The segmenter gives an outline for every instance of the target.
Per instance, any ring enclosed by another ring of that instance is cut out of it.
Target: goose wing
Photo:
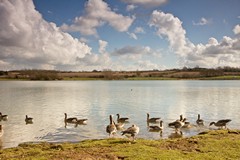
[[[222,124],[225,124],[231,121],[231,119],[222,119],[224,120],[220,120],[216,123]]]

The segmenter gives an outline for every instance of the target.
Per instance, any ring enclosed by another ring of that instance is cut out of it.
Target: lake
[[[208,129],[211,121],[228,118],[232,119],[228,126],[230,129],[240,129],[240,81],[200,81],[194,80],[190,81],[180,80],[178,81],[0,81],[0,112],[9,116],[8,121],[0,121],[4,129],[4,134],[0,139],[0,147],[5,148],[14,147],[23,142],[38,142],[42,141],[55,142],[76,142],[88,139],[97,139],[108,138],[106,131],[106,127],[109,123],[109,115],[112,114],[115,121],[117,112],[123,117],[129,117],[129,123],[125,125],[125,129],[135,123],[141,128],[137,138],[155,139],[166,138],[175,130],[167,127],[168,123],[178,119],[181,113],[191,124],[196,124],[197,114],[201,114],[201,118],[205,120],[205,128],[194,127],[183,131],[183,137],[191,136]],[[159,133],[148,132],[146,120],[146,113],[150,113],[150,117],[162,117],[164,128],[162,138]],[[69,117],[88,118],[88,125],[80,125],[68,124],[65,128],[64,117],[64,113],[67,113]],[[25,114],[33,118],[33,124],[25,124]],[[122,137],[119,131],[115,137]]]

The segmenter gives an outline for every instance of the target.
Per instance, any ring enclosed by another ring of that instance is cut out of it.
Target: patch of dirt
[[[199,152],[198,141],[194,139],[190,139],[192,138],[188,139],[181,139],[174,141],[170,141],[166,143],[162,144],[164,145],[160,147],[163,147],[168,150],[179,150],[183,151],[190,152],[196,151]]]

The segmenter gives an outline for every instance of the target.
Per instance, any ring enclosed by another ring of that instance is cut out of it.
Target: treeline
[[[52,70],[14,70],[12,71],[6,72],[0,71],[0,75],[3,76],[5,76],[7,78],[17,79],[21,79],[38,80],[61,80],[61,77],[58,76],[58,71]]]
[[[202,68],[197,66],[193,68],[184,67],[180,69],[156,70],[140,71],[112,71],[111,69],[107,69],[100,71],[95,70],[88,72],[83,71],[79,72],[68,72],[52,70],[39,70],[35,69],[31,70],[20,70],[4,71],[0,71],[0,77],[3,78],[17,79],[40,80],[60,80],[68,78],[68,79],[81,78],[101,79],[112,80],[122,79],[135,78],[139,77],[141,78],[145,77],[146,78],[170,78],[189,79],[193,79],[195,78],[200,79],[205,77],[209,77],[230,76],[228,75],[235,76],[240,76],[240,68],[231,67],[225,66],[227,67],[207,68]]]

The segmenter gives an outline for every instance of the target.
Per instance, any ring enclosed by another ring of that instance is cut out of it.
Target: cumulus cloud
[[[193,20],[193,25],[200,25],[200,26],[209,24],[210,22],[210,21],[203,17],[202,17],[199,22],[194,22]]]
[[[117,49],[111,54],[116,55],[120,55],[118,56],[127,55],[136,55],[140,54],[141,55],[145,54],[149,54],[151,50],[150,47],[146,46],[148,47],[134,46],[125,46],[125,47],[118,49]]]
[[[127,32],[127,34],[128,34],[130,38],[137,40],[138,39],[136,34],[134,33]]]
[[[99,53],[103,53],[102,54],[106,52],[106,48],[108,44],[108,42],[101,40],[99,40]]]
[[[145,59],[145,60],[150,59],[156,59],[161,58],[161,54],[160,52],[155,50],[148,46],[124,46],[124,47],[117,49],[116,49],[110,54],[122,60],[123,61],[135,61]]]
[[[240,55],[240,39],[234,39],[225,36],[219,43],[215,38],[210,38],[208,43],[204,45],[202,44],[195,45],[192,49],[192,51],[190,55],[189,53],[185,60],[185,65],[193,67],[194,66],[198,65],[204,67],[211,67],[226,66],[239,67]]]
[[[127,4],[126,11],[133,11],[136,7],[137,9],[137,6],[132,4],[128,5]]]
[[[170,44],[170,48],[174,50],[177,54],[182,55],[186,54],[188,51],[186,35],[186,31],[184,30],[182,26],[182,22],[176,17],[169,13],[165,13],[160,11],[155,10],[152,14],[150,19],[149,24],[151,27],[155,27],[157,30],[156,34],[161,37],[166,37],[168,40]]]
[[[121,0],[124,2],[130,4],[143,5],[141,6],[154,7],[159,6],[167,2],[167,0]]]
[[[236,35],[239,34],[240,34],[240,25],[239,24],[235,26],[233,30],[233,31]]]
[[[137,68],[140,70],[149,70],[158,69],[162,69],[163,67],[157,64],[156,64],[149,60],[138,60],[140,61],[136,61],[138,62],[134,64],[139,67]]]
[[[127,31],[135,19],[135,17],[124,16],[120,14],[118,14],[111,10],[107,3],[102,0],[90,0],[86,2],[85,7],[85,15],[78,17],[75,18],[74,23],[70,25],[66,24],[62,24],[61,29],[64,31],[75,32],[79,32],[83,35],[93,35],[97,36],[97,27],[99,27],[105,24],[106,23],[118,31],[121,32]]]
[[[134,31],[134,33],[145,33],[144,29],[141,27],[136,27]]]
[[[176,17],[171,14],[166,13],[159,11],[153,11],[151,18],[148,25],[155,27],[157,30],[156,34],[161,37],[165,38],[169,41],[170,47],[179,57],[179,65],[184,66],[194,67],[198,65],[202,67],[209,67],[228,66],[239,67],[240,57],[240,41],[239,37],[235,38],[224,36],[220,42],[216,39],[212,37],[209,40],[207,44],[194,44],[189,41],[186,37],[186,32],[182,26],[182,22]],[[238,25],[234,27],[233,32],[238,35],[239,32]]]
[[[77,39],[72,37],[70,34],[62,32],[54,23],[49,23],[45,21],[42,17],[39,12],[36,11],[33,2],[29,0],[22,0],[20,1],[0,1],[0,50],[1,68],[4,69],[4,65],[11,65],[10,69],[32,68],[49,69],[58,69],[59,65],[60,67],[75,65],[76,63],[76,58],[83,57],[91,52],[91,48]]]

